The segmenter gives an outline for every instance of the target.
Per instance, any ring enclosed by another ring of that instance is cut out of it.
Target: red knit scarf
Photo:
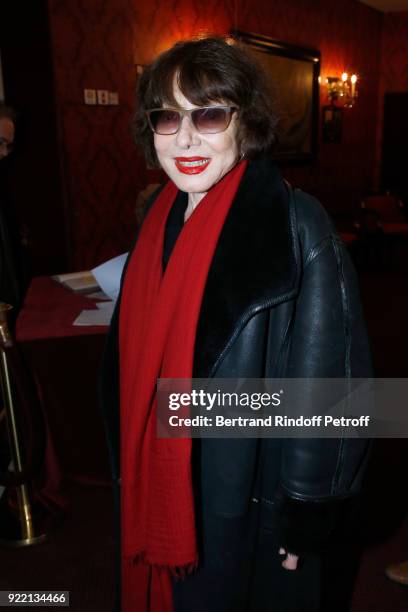
[[[135,249],[128,265],[122,293],[119,328],[120,350],[121,448],[122,608],[122,612],[172,612],[171,573],[192,568],[197,564],[194,505],[191,469],[191,439],[157,439],[156,434],[156,383],[158,378],[192,378],[196,329],[209,268],[219,236],[247,163],[242,161],[230,171],[202,200],[182,229],[163,275],[162,258],[166,220],[177,193],[177,187],[171,182],[167,183],[145,220]]]

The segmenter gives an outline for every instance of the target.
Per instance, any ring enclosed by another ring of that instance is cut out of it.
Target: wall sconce
[[[327,77],[326,79],[327,91],[330,102],[333,106],[338,99],[344,107],[349,108],[354,106],[358,93],[356,85],[357,81],[357,75],[353,73],[350,77],[345,71],[340,77]]]

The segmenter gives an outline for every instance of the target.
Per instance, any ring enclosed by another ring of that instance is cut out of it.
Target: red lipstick
[[[176,167],[181,173],[189,175],[193,175],[201,173],[206,169],[211,161],[211,158],[201,157],[175,157],[175,163]]]

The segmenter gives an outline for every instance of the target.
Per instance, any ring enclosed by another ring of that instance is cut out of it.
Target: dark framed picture
[[[233,30],[232,36],[245,44],[264,69],[270,81],[270,88],[276,100],[278,119],[278,144],[274,154],[275,159],[280,162],[308,163],[314,160],[317,154],[319,107],[319,93],[320,51],[299,47],[256,34]]]
[[[323,142],[328,143],[340,143],[342,135],[342,109],[338,107],[332,106],[324,106],[322,110],[323,123],[322,128],[322,136]]]

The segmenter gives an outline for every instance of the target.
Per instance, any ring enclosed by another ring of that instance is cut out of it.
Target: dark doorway
[[[67,217],[64,205],[60,153],[58,143],[56,107],[55,103],[50,31],[48,20],[48,0],[29,2],[22,0],[13,0],[2,3],[0,25],[0,50],[2,66],[5,102],[18,112],[14,153],[1,163],[0,185],[7,190],[29,253],[31,271],[33,275],[57,273],[65,270],[67,254]]]
[[[384,191],[388,190],[397,195],[401,198],[407,207],[408,201],[407,170],[408,117],[408,92],[400,93],[386,93],[384,101],[384,112],[383,135],[382,153],[381,176],[381,186]]]

